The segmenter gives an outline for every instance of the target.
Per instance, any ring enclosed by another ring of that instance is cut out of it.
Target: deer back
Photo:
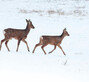
[[[53,44],[51,45],[58,44],[61,40],[62,39],[58,36],[42,36],[43,38],[43,43],[46,44]]]
[[[25,36],[27,36],[25,31],[23,30],[18,29],[14,29],[8,28],[10,29],[5,29],[4,32],[5,37],[9,39],[10,38],[16,38],[14,39],[23,38]]]
[[[26,38],[31,28],[35,28],[34,27],[31,21],[26,19],[27,25],[25,29],[15,29],[9,28],[4,30],[4,34],[6,39],[14,38],[17,39],[21,39]]]

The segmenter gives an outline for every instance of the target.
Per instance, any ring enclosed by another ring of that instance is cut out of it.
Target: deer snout
[[[35,27],[33,25],[31,28],[35,29]]]
[[[35,29],[35,27],[33,25],[33,29]]]
[[[69,33],[68,36],[70,36]]]

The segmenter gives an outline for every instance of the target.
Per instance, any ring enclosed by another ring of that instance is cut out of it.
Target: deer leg
[[[6,47],[7,47],[8,51],[10,51],[7,44],[9,40],[8,39],[5,43]]]
[[[26,44],[28,51],[30,51],[29,48],[28,44],[26,43],[28,42],[23,39],[22,41]]]
[[[61,46],[59,44],[58,46],[62,51],[64,55],[66,55]]]
[[[53,50],[49,52],[49,54],[53,52],[56,48],[56,45],[54,45],[54,49]]]
[[[32,53],[34,53],[35,49],[42,44],[39,43],[37,44],[36,44]]]
[[[21,40],[18,40],[17,48],[16,51],[18,52],[19,45]]]
[[[2,39],[4,40],[1,40],[0,50],[1,50],[2,44],[6,39]]]
[[[42,47],[41,47],[44,53],[46,54],[45,50],[44,49],[45,46],[48,46],[46,45],[42,45]]]

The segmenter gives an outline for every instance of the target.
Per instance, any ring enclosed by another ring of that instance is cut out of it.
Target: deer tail
[[[6,32],[4,29],[3,32],[4,36]]]

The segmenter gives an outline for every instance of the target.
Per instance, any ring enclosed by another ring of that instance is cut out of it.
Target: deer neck
[[[30,30],[30,26],[31,27],[28,23],[25,30],[27,34],[28,34]]]
[[[64,39],[65,35],[63,32],[60,37],[61,37],[61,43],[63,39]]]

